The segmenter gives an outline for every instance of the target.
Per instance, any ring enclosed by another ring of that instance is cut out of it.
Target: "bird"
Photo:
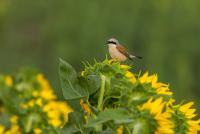
[[[117,61],[123,62],[121,61],[126,61],[127,59],[134,60],[135,58],[142,59],[142,57],[133,55],[128,53],[128,52],[125,47],[122,46],[117,39],[113,38],[109,38],[111,39],[107,40],[107,44],[109,49],[109,53],[112,59],[119,60]]]

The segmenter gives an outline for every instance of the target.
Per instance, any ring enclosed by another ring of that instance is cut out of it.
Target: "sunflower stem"
[[[132,132],[132,134],[140,134],[141,128],[140,124],[136,124]]]
[[[105,90],[106,77],[103,75],[101,75],[101,86],[99,94],[98,103],[97,108],[99,111],[103,110],[103,104],[102,106],[103,102],[103,101]]]
[[[106,76],[102,75],[100,76],[101,78],[101,86],[99,94],[98,103],[97,107],[98,111],[102,111],[103,109],[103,102],[105,91]],[[102,129],[102,125],[100,124],[101,125],[97,125],[96,128],[97,131],[101,131]]]
[[[106,93],[109,94],[110,94],[111,90],[111,85],[110,84],[111,78],[110,77],[106,77],[106,82],[105,80],[106,84],[105,82],[106,86],[105,84],[106,89]]]
[[[25,130],[27,133],[30,132],[32,126],[33,120],[32,116],[31,115],[28,119],[27,123],[25,127]]]

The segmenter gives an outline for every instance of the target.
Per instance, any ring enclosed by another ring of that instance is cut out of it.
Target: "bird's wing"
[[[138,56],[136,56],[129,54],[127,50],[126,51],[126,47],[125,49],[122,45],[117,45],[117,47],[116,47],[120,53],[121,53],[128,58],[132,60],[135,58],[142,59],[142,57]]]
[[[116,47],[120,53],[121,53],[127,57],[129,57],[129,53],[127,52],[126,48],[125,48],[121,45],[117,45]]]

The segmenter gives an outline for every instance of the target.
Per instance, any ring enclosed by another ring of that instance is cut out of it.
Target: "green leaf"
[[[122,123],[131,122],[132,120],[131,121],[130,116],[127,110],[125,109],[119,108],[117,109],[108,109],[100,113],[99,114],[94,120],[94,118],[90,118],[87,125],[89,127],[95,127],[97,125],[110,121],[114,121],[116,123]]]
[[[78,82],[77,75],[77,74],[75,70],[71,65],[64,61],[65,60],[60,59],[59,72],[60,79],[61,83],[61,86],[64,98],[68,100],[75,99],[84,98],[82,97],[87,97],[89,94],[87,90],[87,89],[82,88],[79,84]]]
[[[115,131],[111,129],[107,129],[109,130],[104,130],[98,133],[101,134],[116,134],[116,131]]]
[[[130,126],[132,130],[132,134],[145,134],[154,133],[152,132],[151,132],[147,121],[146,123],[146,120],[142,119],[138,119],[131,125],[130,123],[129,128]]]
[[[58,133],[57,128],[55,128],[51,126],[48,126],[42,129],[42,134],[59,134],[61,133]]]
[[[59,133],[62,134],[76,134],[74,133],[79,134],[80,132],[80,134],[84,133],[84,126],[83,128],[84,120],[84,115],[82,113],[78,112],[71,112],[68,117],[69,118],[68,122],[62,129]]]
[[[79,130],[77,127],[76,129],[74,125],[69,123],[70,124],[68,124],[64,127],[61,129],[57,131],[57,133],[62,134],[73,134],[79,132]]]
[[[2,112],[1,111],[0,117],[1,121],[0,119],[0,124],[6,127],[9,127],[10,125],[10,119],[9,121],[10,118],[8,113]]]
[[[11,89],[7,87],[4,85],[5,86],[0,85],[1,92],[0,93],[0,100],[3,104],[6,109],[11,113],[19,114],[23,114],[24,111],[19,109],[20,108],[20,104],[21,100],[18,98],[17,93],[16,91]],[[10,91],[12,90],[12,92]]]
[[[94,93],[100,88],[101,82],[100,76],[92,74],[93,75],[88,75],[84,77],[80,77],[80,82],[79,82],[83,88],[87,89],[89,93],[89,95],[93,94]]]
[[[80,104],[80,100],[78,99],[74,99],[72,100],[67,100],[67,103],[71,106],[74,111],[80,111],[81,107],[82,108]]]
[[[21,118],[24,120],[22,120],[22,124],[24,128],[26,133],[30,133],[31,131],[35,126],[34,125],[39,123],[39,121],[40,123],[42,119],[39,113],[32,113],[30,114]]]
[[[90,95],[97,91],[100,87],[101,83],[101,80],[99,76],[97,75],[89,75],[85,78],[87,78],[88,88],[88,92],[89,90]]]

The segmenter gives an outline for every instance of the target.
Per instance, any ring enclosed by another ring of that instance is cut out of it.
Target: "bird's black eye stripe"
[[[118,44],[116,42],[112,41],[108,41],[108,43],[113,44]]]

